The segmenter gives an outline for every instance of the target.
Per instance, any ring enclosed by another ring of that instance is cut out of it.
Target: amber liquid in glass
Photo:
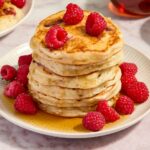
[[[118,14],[125,14],[133,16],[140,16],[138,17],[150,16],[150,0],[111,0],[112,3],[109,4],[109,8],[114,12],[118,12]]]

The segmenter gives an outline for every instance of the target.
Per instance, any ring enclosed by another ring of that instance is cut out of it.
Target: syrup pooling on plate
[[[68,118],[60,117],[52,115],[49,114],[42,111],[39,111],[36,115],[32,116],[22,114],[18,113],[15,111],[13,106],[14,100],[7,98],[3,95],[3,90],[1,87],[0,93],[0,97],[2,101],[2,103],[5,107],[7,111],[13,115],[14,119],[18,119],[25,123],[26,124],[28,124],[34,127],[38,127],[38,128],[46,130],[50,132],[51,131],[62,132],[71,133],[88,133],[89,131],[84,128],[83,127],[81,123],[82,122],[82,118]],[[122,116],[120,120],[114,123],[110,123],[105,126],[104,129],[105,130],[112,129],[110,128],[116,127],[124,123],[128,118],[127,116]]]

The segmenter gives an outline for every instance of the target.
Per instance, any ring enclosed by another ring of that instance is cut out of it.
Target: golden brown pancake
[[[81,76],[67,77],[63,76],[59,76],[53,73],[48,71],[42,66],[32,62],[32,63],[30,66],[30,73],[28,74],[29,82],[33,80],[34,80],[40,84],[47,86],[56,86],[73,89],[88,89],[95,88],[106,82],[111,80],[115,78],[115,77],[119,77],[116,79],[120,80],[121,72],[120,68],[118,66],[114,66],[104,70]]]
[[[51,72],[55,72],[53,73],[63,76],[76,76],[85,75],[89,74],[93,72],[99,71],[112,67],[116,65],[120,65],[122,63],[123,57],[123,52],[122,50],[118,52],[114,54],[114,55],[102,62],[102,61],[98,63],[94,64],[82,65],[71,65],[63,64],[53,61],[55,60],[50,60],[50,59],[44,56],[40,53],[33,52],[32,57],[33,55],[34,61],[35,61],[40,65],[45,66],[45,68]]]
[[[36,101],[41,102],[44,104],[46,104],[58,107],[77,107],[79,108],[85,106],[83,107],[95,105],[101,100],[105,100],[104,99],[108,101],[110,99],[119,93],[121,85],[121,83],[122,82],[118,81],[116,83],[112,85],[107,87],[102,91],[98,93],[99,94],[92,96],[94,97],[79,99],[60,99],[50,96],[49,93],[46,94],[38,91],[38,92],[29,88],[30,89],[30,93]]]
[[[121,79],[120,78],[121,75],[119,71],[118,74],[109,80],[108,80],[105,82],[94,88],[84,89],[76,89],[66,88],[55,85],[45,85],[40,83],[33,78],[31,76],[29,81],[30,86],[30,90],[33,90],[37,92],[42,93],[46,95],[47,95],[60,99],[70,99],[75,100],[73,99],[79,100],[85,98],[93,97],[95,95],[103,91],[110,86],[114,84]]]
[[[97,102],[95,105],[89,106],[73,107],[59,107],[43,103],[39,102],[38,103],[39,107],[44,111],[49,113],[52,114],[59,116],[68,117],[81,117],[85,116],[88,112],[93,111],[95,111],[97,104]],[[114,105],[114,104],[117,99],[119,94],[116,94],[115,96],[108,100],[108,104],[111,104],[111,106]]]
[[[85,32],[85,24],[87,17],[90,13],[89,11],[84,11],[84,17],[82,21],[76,25],[66,25],[63,21],[62,19],[64,14],[64,10],[48,17],[45,19],[39,24],[33,37],[31,40],[30,44],[33,51],[40,51],[44,55],[48,57],[48,59],[53,60],[60,63],[67,64],[79,65],[86,64],[99,63],[97,62],[103,61],[107,59],[117,52],[121,50],[123,46],[122,34],[120,33],[119,29],[111,20],[111,19],[105,17],[104,19],[105,19],[107,23],[107,27],[102,34],[97,37],[93,37],[89,35]],[[69,39],[64,46],[59,49],[51,49],[46,47],[45,40],[45,36],[48,31],[52,26],[58,24],[62,27],[68,32],[69,38]]]

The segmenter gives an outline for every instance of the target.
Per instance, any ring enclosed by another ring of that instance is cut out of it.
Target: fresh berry
[[[25,6],[26,2],[26,0],[11,0],[11,3],[18,7],[19,8],[23,8]]]
[[[120,66],[122,73],[123,74],[128,74],[135,75],[137,73],[138,69],[136,65],[137,64],[131,63],[124,62],[126,63],[122,63]]]
[[[1,69],[0,73],[1,73],[2,78],[9,81],[14,79],[16,77],[16,73],[17,73],[15,68],[9,65],[4,65]]]
[[[140,82],[133,82],[133,83],[128,85],[126,92],[127,95],[136,103],[142,103],[146,101],[148,99],[149,95],[149,91],[146,85],[144,84],[146,83]]]
[[[133,82],[137,82],[137,80],[135,76],[131,74],[124,74],[124,76],[123,74],[121,78],[122,86],[122,91],[126,93],[127,86]]]
[[[27,74],[28,76],[29,70],[29,66],[27,65],[22,65],[20,66],[19,67],[17,73],[17,78],[16,79],[25,86],[27,85],[28,81]]]
[[[92,131],[98,131],[102,129],[104,127],[105,123],[105,119],[103,115],[101,113],[97,112],[89,112],[83,119],[82,123],[85,128]]]
[[[25,90],[23,86],[20,82],[16,81],[13,81],[7,85],[4,90],[4,95],[10,98],[15,98],[20,94],[24,92],[25,92]]]
[[[0,0],[0,8],[2,8],[4,4],[5,0]]]
[[[64,29],[57,25],[56,25],[52,27],[51,27],[49,31],[47,33],[45,38],[45,42],[47,46],[47,47],[57,49],[62,47],[66,43],[68,39],[68,35],[66,31]]]
[[[134,110],[134,104],[133,99],[132,101],[129,97],[125,96],[120,96],[115,105],[115,108],[118,113],[122,115],[125,115],[132,114],[132,113]]]
[[[64,13],[63,21],[68,25],[73,25],[77,24],[83,19],[84,15],[83,11],[78,5],[71,3],[67,5],[67,9],[65,15]]]
[[[30,54],[31,55],[26,55],[20,56],[18,60],[18,64],[19,66],[24,65],[30,65],[30,64],[32,60],[32,55]]]
[[[87,34],[91,35],[92,36],[99,36],[105,29],[107,25],[106,21],[104,19],[100,14],[96,12],[92,12],[88,17],[86,23],[86,30]]]
[[[99,101],[99,102],[96,109],[98,112],[102,113],[105,118],[106,122],[113,122],[119,119],[120,118],[119,114],[114,110],[116,109],[111,108],[113,107],[108,106],[108,104],[106,100],[102,100],[104,101]]]
[[[17,111],[21,113],[28,114],[35,114],[37,111],[37,107],[34,101],[33,102],[33,98],[29,95],[25,93],[21,93],[23,94],[18,95],[15,101],[14,106],[16,110]]]

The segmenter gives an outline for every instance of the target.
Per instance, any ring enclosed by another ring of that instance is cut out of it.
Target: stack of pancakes
[[[71,117],[77,117],[84,116],[87,112],[95,110],[96,106],[99,100],[105,99],[109,101],[113,101],[118,94],[121,88],[121,72],[119,66],[123,59],[123,54],[122,50],[123,44],[122,36],[117,26],[108,18],[104,18],[107,23],[107,27],[103,33],[98,37],[93,37],[86,34],[85,29],[85,24],[87,17],[90,13],[89,11],[84,11],[84,18],[79,24],[75,25],[65,25],[62,18],[65,12],[62,11],[58,13],[50,16],[41,22],[37,28],[35,34],[31,40],[31,47],[33,51],[33,60],[30,66],[30,69],[28,77],[29,81],[28,86],[29,90],[33,97],[38,103],[39,107],[46,112],[60,116]],[[69,39],[65,45],[58,50],[47,48],[45,42],[45,36],[48,31],[53,25],[58,25],[64,28],[68,33]]]

